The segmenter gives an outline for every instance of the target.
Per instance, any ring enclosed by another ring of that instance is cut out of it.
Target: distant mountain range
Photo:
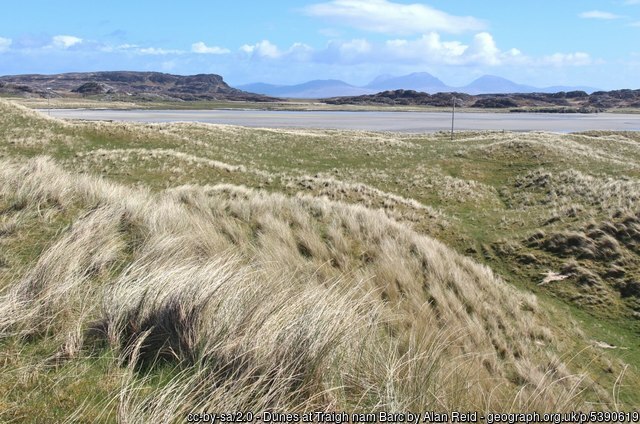
[[[584,91],[589,93],[599,90],[592,87],[580,87],[558,86],[541,88],[517,83],[501,77],[489,75],[482,76],[464,87],[452,87],[427,72],[420,72],[401,76],[381,75],[365,86],[355,86],[340,80],[315,80],[300,84],[292,85],[277,85],[262,83],[257,83],[238,85],[237,88],[249,92],[271,96],[290,98],[320,98],[374,94],[383,91],[400,90],[398,89],[413,90],[432,94],[442,92],[457,92],[471,94],[498,94],[521,93],[553,93],[563,91]]]
[[[291,85],[276,85],[264,83],[256,83],[237,86],[238,89],[248,92],[260,94],[269,93],[264,95],[276,97],[293,98],[318,98],[344,96],[355,96],[374,93],[370,89],[354,86],[342,81],[329,79],[331,80],[313,80],[301,84]]]

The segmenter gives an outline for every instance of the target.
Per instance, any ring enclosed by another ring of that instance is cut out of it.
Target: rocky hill
[[[187,76],[175,75],[156,72],[140,72],[119,71],[109,72],[71,73],[49,75],[21,75],[0,77],[0,94],[14,95],[28,97],[48,97],[98,96],[106,99],[132,97],[137,99],[160,100],[222,100],[271,101],[275,99],[265,96],[247,92],[233,88],[226,84],[221,76],[214,74],[203,74]]]
[[[371,95],[329,98],[324,100],[327,104],[394,105],[413,105],[441,107],[451,106],[453,97],[457,98],[455,106],[462,107],[497,109],[513,109],[513,111],[525,111],[529,109],[544,112],[576,112],[589,113],[618,108],[635,108],[640,107],[640,90],[632,90],[627,89],[612,91],[599,91],[589,94],[583,91],[575,91],[551,93],[528,93],[471,95],[458,92],[429,94],[412,90],[398,90],[386,91]]]

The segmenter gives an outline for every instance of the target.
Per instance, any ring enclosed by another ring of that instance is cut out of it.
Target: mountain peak
[[[534,92],[536,87],[516,83],[505,78],[493,75],[484,75],[476,79],[466,86],[461,88],[461,90],[469,94],[496,94]]]
[[[513,82],[505,78],[498,76],[486,74],[475,79],[472,83],[477,82],[504,82],[513,83]]]
[[[348,95],[355,95],[370,94],[371,90],[353,86],[341,80],[333,79],[317,79],[294,85],[284,85],[280,86],[261,83],[256,83],[236,86],[240,89],[265,95],[289,98],[315,98],[332,97]]]
[[[395,76],[390,74],[383,74],[379,75],[371,81],[368,85],[369,86],[375,86],[373,85],[379,84],[390,79],[395,78]]]
[[[439,91],[446,91],[449,87],[440,80],[427,72],[416,72],[403,76],[384,78],[378,77],[368,85],[365,87],[372,89],[381,91],[401,89],[407,89],[431,93]]]

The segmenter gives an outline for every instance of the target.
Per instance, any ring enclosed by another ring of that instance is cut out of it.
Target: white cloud
[[[328,43],[325,49],[315,51],[309,57],[315,62],[330,64],[351,64],[368,62],[371,58],[376,56],[373,45],[368,41],[364,39],[354,39],[352,40],[333,40]],[[377,51],[382,51],[379,47]]]
[[[640,21],[638,21],[631,23],[630,26],[635,27],[640,27]]]
[[[621,16],[608,12],[596,10],[591,11],[583,12],[578,15],[580,18],[589,19],[613,20],[621,18]]]
[[[152,47],[149,47],[145,48],[140,48],[135,50],[137,53],[145,55],[160,55],[179,54],[183,54],[184,52],[180,50],[166,49]]]
[[[289,60],[299,62],[311,62],[314,53],[314,49],[306,44],[297,42],[291,45],[287,50],[283,50],[268,40],[264,40],[252,45],[246,44],[240,47],[240,51],[252,59],[277,60]]]
[[[141,46],[134,44],[123,44],[116,47],[118,49],[124,50],[133,49],[139,48]]]
[[[63,49],[67,49],[75,45],[82,43],[82,39],[74,36],[66,35],[57,35],[52,38],[51,46],[57,48]]]
[[[306,44],[297,42],[292,45],[284,54],[285,57],[292,60],[301,61],[307,61],[311,60],[314,49]]]
[[[588,53],[580,52],[576,52],[574,53],[556,53],[552,55],[543,57],[540,63],[543,65],[550,65],[559,67],[566,66],[584,66],[589,65],[593,63],[592,59]]]
[[[444,41],[437,32],[431,32],[416,39],[392,39],[380,44],[373,44],[366,40],[359,39],[348,41],[332,41],[325,50],[318,51],[315,56],[316,61],[327,63],[341,63],[345,64],[366,63],[378,64],[385,63],[391,64],[424,65],[481,65],[496,66],[506,64],[520,64],[529,61],[517,48],[503,51],[498,48],[491,34],[484,32],[476,34],[471,44],[465,44],[459,41]]]
[[[170,55],[178,55],[186,53],[182,50],[172,49],[166,49],[154,47],[143,47],[139,45],[135,44],[120,44],[122,45],[112,46],[106,45],[101,47],[100,50],[104,52],[110,53],[115,52],[123,52],[141,55],[151,55],[155,56]]]
[[[504,50],[500,49],[491,34],[486,32],[477,33],[469,44],[454,40],[443,40],[438,32],[431,32],[415,39],[392,39],[378,44],[362,39],[346,41],[331,41],[326,49],[315,51],[312,57],[314,61],[319,63],[351,65],[360,64],[408,66],[461,66],[478,66],[485,67],[512,66],[536,68],[541,67],[573,67],[597,64],[602,62],[595,60],[587,53],[582,52],[560,53],[539,57],[528,56],[516,48]]]
[[[278,47],[267,40],[263,40],[253,45],[246,44],[241,46],[240,50],[254,57],[275,59],[281,57],[283,53],[278,49]]]
[[[358,65],[363,64],[405,66],[451,66],[462,65],[467,66],[496,67],[500,66],[555,67],[583,66],[600,63],[585,52],[558,53],[541,57],[529,57],[516,48],[503,50],[499,47],[491,34],[487,32],[480,32],[474,35],[471,42],[466,43],[456,40],[444,40],[438,32],[430,32],[413,39],[393,39],[377,42],[362,38],[347,40],[332,40],[323,49],[315,49],[303,43],[295,43],[285,50],[265,39],[255,44],[245,44],[239,48],[248,58],[269,61],[288,61],[292,62],[334,65]]]
[[[203,42],[197,42],[191,45],[191,51],[199,54],[226,54],[231,52],[228,49],[216,46],[208,46]]]
[[[346,42],[340,43],[339,48],[343,53],[350,54],[365,54],[371,52],[372,46],[367,40],[363,39],[354,39]]]
[[[328,18],[363,30],[391,34],[418,34],[433,31],[440,31],[450,33],[459,33],[484,29],[486,25],[481,21],[471,16],[454,16],[426,5],[420,4],[404,4],[396,3],[386,0],[332,0],[327,2],[315,4],[306,7],[304,11],[307,15]]]
[[[418,39],[412,40],[397,39],[387,41],[384,46],[380,51],[386,57],[392,60],[401,60],[407,62],[430,63],[441,63],[450,64],[460,62],[461,58],[469,47],[457,41],[442,41],[440,36],[436,31],[422,36]]]
[[[0,37],[0,52],[3,52],[9,49],[9,48],[12,44],[12,39]]]
[[[473,42],[468,51],[468,57],[472,62],[483,63],[489,65],[500,65],[502,52],[498,48],[491,34],[484,32],[475,34]]]

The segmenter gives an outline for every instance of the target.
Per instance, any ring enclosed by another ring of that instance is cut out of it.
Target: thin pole
[[[451,131],[451,141],[453,141],[454,133],[454,129],[455,111],[455,105],[456,101],[455,97],[453,97],[452,102],[452,112]]]
[[[48,103],[48,114],[50,117],[51,113],[50,99],[51,95],[51,88],[49,87],[46,88]]]

